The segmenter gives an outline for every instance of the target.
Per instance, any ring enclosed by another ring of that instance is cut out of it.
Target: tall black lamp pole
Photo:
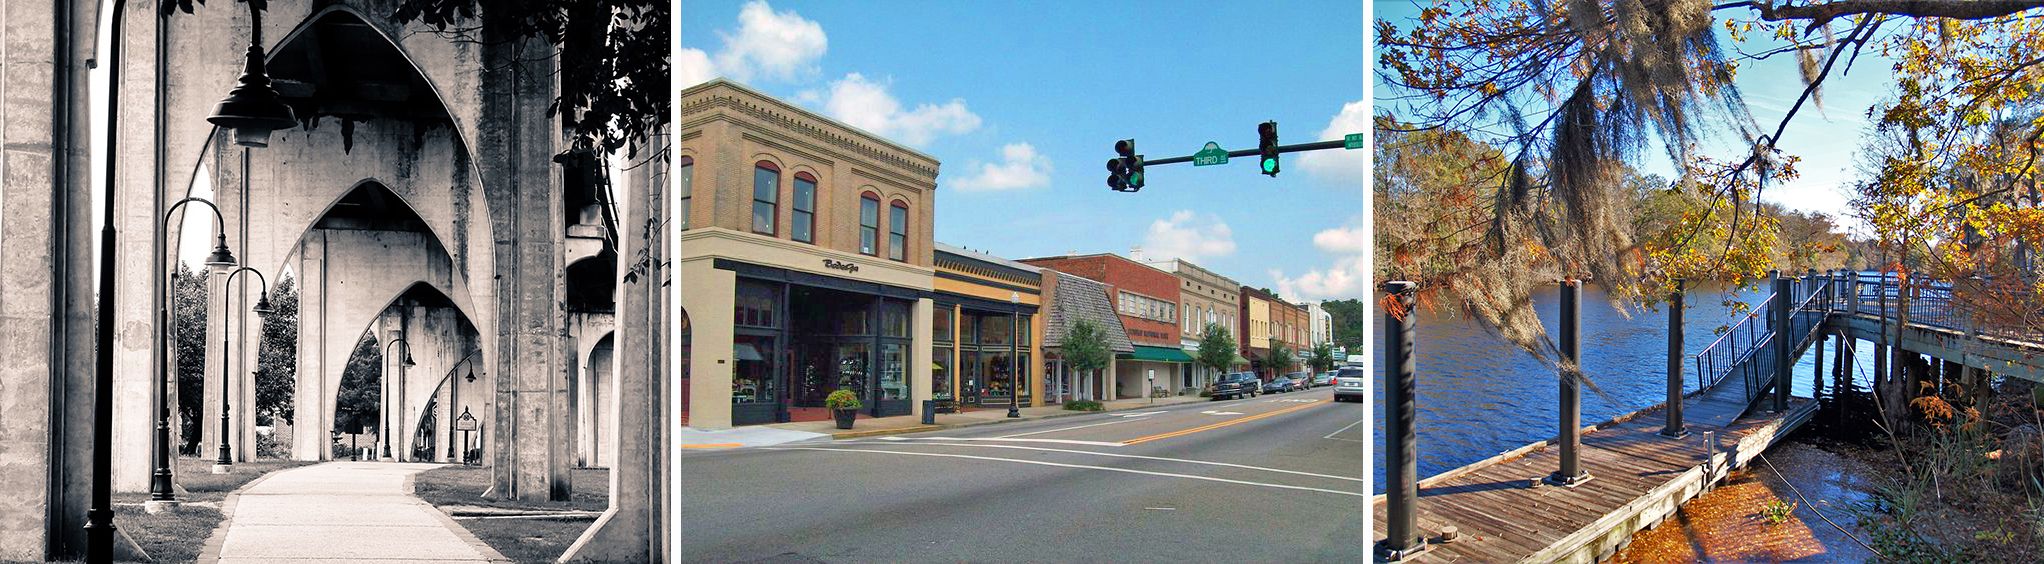
[[[231,468],[233,463],[231,447],[228,390],[232,372],[229,360],[231,356],[228,351],[231,342],[225,329],[227,324],[233,322],[233,316],[223,320],[222,374],[220,434],[215,470],[217,474],[226,468]],[[229,273],[223,285],[223,306],[232,295],[232,285],[236,277],[245,271],[256,274],[262,288],[258,301],[251,311],[258,314],[267,314],[273,311],[267,299],[267,280],[261,273],[252,267],[242,266]]]
[[[175,502],[172,470],[170,469],[171,453],[170,407],[168,393],[174,382],[170,377],[167,346],[170,326],[170,288],[166,287],[159,311],[157,349],[157,382],[159,411],[155,429],[154,469],[152,473],[150,502]],[[214,213],[219,234],[216,246],[204,262],[209,266],[234,266],[236,261],[226,244],[224,218],[217,206],[206,198],[188,197],[177,202],[168,207],[162,220],[160,233],[167,233],[169,221],[184,204],[199,202]],[[164,272],[165,239],[156,239],[153,256],[160,272]]]
[[[384,406],[379,411],[379,434],[383,436],[379,441],[382,458],[392,458],[390,443],[398,439],[392,427],[396,427],[397,416],[392,412],[401,411],[401,407],[395,410],[390,408],[390,391],[395,389],[386,369],[386,374],[382,381],[383,392],[379,394],[380,403]],[[409,353],[409,344],[403,336],[385,343],[384,352],[384,359],[390,359],[390,346],[404,342],[405,355],[400,366],[400,372],[397,385],[402,386],[403,367],[416,365]]]

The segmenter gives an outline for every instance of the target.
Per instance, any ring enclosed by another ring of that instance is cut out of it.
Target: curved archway
[[[360,332],[341,374],[322,393],[332,401],[321,406],[332,409],[334,422],[341,422],[343,386],[346,382],[374,380],[383,392],[378,401],[389,409],[378,409],[375,427],[390,447],[379,453],[400,460],[438,460],[448,453],[444,441],[422,446],[416,443],[423,421],[449,421],[449,414],[429,415],[427,409],[437,406],[471,407],[488,412],[487,394],[477,392],[459,393],[449,385],[456,365],[473,356],[468,362],[485,362],[489,359],[471,317],[440,290],[423,282],[413,282],[384,302],[363,321]],[[372,369],[388,377],[371,379],[354,373]],[[365,364],[364,357],[374,355],[373,364]],[[391,358],[381,356],[388,350]]]

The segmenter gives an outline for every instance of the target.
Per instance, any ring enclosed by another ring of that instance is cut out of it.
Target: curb
[[[411,502],[423,507],[427,513],[432,515],[451,533],[467,544],[488,562],[511,562],[513,561],[477,537],[463,525],[456,521],[445,511],[416,495],[415,480],[418,475],[426,471],[441,467],[452,466],[452,464],[439,464],[433,467],[406,475],[402,487],[404,495],[409,498]]]
[[[1138,407],[1129,407],[1117,409],[1105,409],[1098,411],[1066,411],[1031,417],[1005,418],[965,423],[925,425],[895,429],[873,430],[831,435],[829,440],[835,440],[914,433],[1032,421],[1124,411],[1131,411],[1198,403],[1194,400],[1156,405],[1145,405]]]

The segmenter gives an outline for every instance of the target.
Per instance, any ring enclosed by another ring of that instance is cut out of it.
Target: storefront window
[[[732,379],[732,403],[737,404],[770,403],[775,401],[772,387],[773,381],[773,368],[771,360],[774,350],[774,339],[768,337],[740,335],[734,338],[734,367]]]
[[[977,403],[980,391],[984,386],[984,377],[983,366],[979,363],[980,356],[977,350],[961,350],[959,354],[959,360],[957,365],[960,370],[960,385],[959,396],[962,401]]]
[[[953,315],[955,311],[951,307],[939,306],[933,312],[932,320],[933,340],[938,341],[948,341],[952,340]]]
[[[852,390],[860,395],[862,400],[870,401],[874,399],[866,392],[871,362],[871,352],[870,345],[863,343],[842,343],[836,346],[836,356],[838,364],[838,377],[835,388]]]
[[[955,376],[952,370],[952,351],[950,343],[941,343],[933,346],[932,399],[944,401],[953,399],[952,380]]]
[[[910,338],[910,306],[907,302],[888,300],[881,304],[881,314],[882,336],[893,338]]]
[[[1004,352],[990,352],[982,355],[983,363],[983,372],[986,376],[986,382],[981,394],[981,403],[986,405],[1005,404],[1009,398],[1011,368],[1011,356]]]
[[[909,400],[909,385],[906,376],[906,362],[907,345],[899,343],[884,343],[880,346],[879,399],[888,400]]]
[[[983,345],[1008,345],[1011,341],[1014,329],[1012,317],[1006,315],[994,316],[993,315],[980,317],[981,327],[979,343]]]
[[[972,343],[977,343],[979,334],[978,327],[980,318],[982,317],[964,312],[960,312],[959,317],[960,322],[958,328],[960,332],[958,339],[961,344]]]
[[[851,336],[870,335],[869,315],[870,311],[866,303],[852,303],[842,305],[832,312],[830,326],[834,334]]]
[[[1028,404],[1033,396],[1033,386],[1028,368],[1033,367],[1030,353],[1025,352],[1017,354],[1017,366],[1020,371],[1017,375],[1015,384],[1021,393],[1019,403]]]
[[[1023,348],[1031,347],[1032,341],[1031,315],[1021,315],[1018,322],[1019,326],[1017,337],[1018,344]]]
[[[737,285],[735,296],[734,324],[740,326],[767,328],[779,328],[777,312],[779,301],[779,288],[772,284],[749,280],[740,280]]]

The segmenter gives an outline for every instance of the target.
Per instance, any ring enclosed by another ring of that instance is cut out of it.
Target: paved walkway
[[[924,425],[916,416],[899,416],[875,418],[863,417],[857,419],[853,429],[837,429],[833,420],[796,422],[742,427],[713,431],[684,427],[678,436],[683,449],[719,449],[755,447],[809,441],[822,441],[870,436],[925,432],[951,428],[1089,414],[1096,412],[1064,410],[1060,404],[1037,407],[1025,407],[1018,410],[1021,417],[1010,419],[1005,408],[974,408],[964,412],[939,414],[935,418],[936,425]],[[1210,401],[1196,396],[1169,396],[1152,400],[1136,398],[1103,402],[1104,411],[1132,410],[1188,403]]]
[[[503,559],[434,507],[411,494],[407,485],[411,476],[440,465],[366,462],[332,462],[275,472],[237,494],[224,508],[228,515],[223,534],[216,532],[199,562],[235,563],[358,560],[401,562],[484,562]]]

